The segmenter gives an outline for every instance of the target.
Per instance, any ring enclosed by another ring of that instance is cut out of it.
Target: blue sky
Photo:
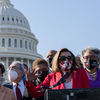
[[[39,42],[37,46],[37,50],[44,58],[45,60],[47,52],[52,49],[59,51],[61,48],[67,48],[73,52],[75,54],[73,55],[81,54],[81,52],[85,47],[89,46],[93,46],[100,49],[100,0],[10,0],[16,9],[23,13],[26,18],[28,19],[31,29],[32,33],[34,33]]]

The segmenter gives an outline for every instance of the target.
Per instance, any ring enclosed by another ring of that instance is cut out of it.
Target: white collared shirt
[[[25,88],[24,83],[22,79],[18,84],[19,84],[18,87],[20,90],[23,97],[24,88],[24,86]],[[15,94],[15,98],[16,96],[16,83],[13,82],[13,90]]]
[[[52,73],[52,70],[49,66],[49,73]]]

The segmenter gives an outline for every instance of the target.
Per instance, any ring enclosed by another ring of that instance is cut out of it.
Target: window
[[[3,16],[2,20],[4,21],[5,19]]]
[[[31,42],[29,42],[29,48],[31,51]]]
[[[9,21],[9,17],[7,17],[8,22]]]
[[[27,41],[25,41],[25,49],[27,49]]]
[[[8,47],[11,47],[11,39],[8,39]]]
[[[22,20],[19,21],[22,23]]]
[[[17,46],[17,39],[15,39],[14,44],[16,48]]]
[[[22,48],[22,40],[20,40],[20,48]]]
[[[2,42],[2,47],[5,47],[5,39],[3,37]]]
[[[25,25],[25,20],[24,23]]]
[[[12,21],[14,21],[14,18],[12,18]]]
[[[15,20],[18,22],[18,19]]]

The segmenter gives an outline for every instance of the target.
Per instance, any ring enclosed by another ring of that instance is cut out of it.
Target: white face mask
[[[13,70],[9,70],[8,73],[8,78],[10,82],[12,82],[17,79],[18,75],[17,72]]]

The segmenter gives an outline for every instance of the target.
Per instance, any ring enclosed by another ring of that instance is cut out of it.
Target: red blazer
[[[39,85],[40,86],[35,87],[33,82],[32,81],[29,85],[27,81],[26,82],[26,88],[27,88],[29,93],[31,97],[35,98],[39,98],[38,97],[43,95],[43,93],[40,93],[36,91],[41,91],[41,86],[47,86],[48,87],[53,85],[57,83],[62,76],[61,72],[56,72],[58,73],[54,73],[48,74],[44,81]],[[90,88],[90,86],[88,78],[86,73],[84,69],[76,69],[78,70],[73,70],[71,73],[72,88]],[[65,89],[64,83],[61,84],[51,89]]]

